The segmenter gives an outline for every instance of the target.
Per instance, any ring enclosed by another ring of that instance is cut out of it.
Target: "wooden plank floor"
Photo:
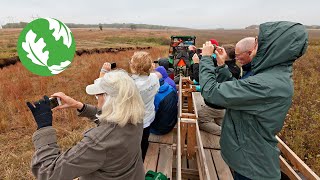
[[[231,171],[227,164],[224,161],[221,156],[220,147],[220,136],[214,135],[200,130],[201,138],[205,152],[206,160],[208,165],[210,176],[213,180],[215,179],[226,180],[232,180],[233,178]],[[206,105],[205,104],[204,101],[200,93],[201,92],[194,92],[195,102],[198,111],[202,106]]]
[[[145,168],[145,172],[151,170],[155,172],[161,172],[169,178],[172,179],[173,156],[173,152],[172,145],[156,143],[150,143],[149,146],[144,163]]]
[[[146,170],[152,170],[157,172],[161,172],[165,174],[172,179],[175,180],[176,164],[176,156],[174,155],[173,144],[175,144],[176,133],[175,129],[167,135],[159,136],[151,134],[149,140],[150,144],[148,150],[144,164]],[[209,168],[210,177],[214,180],[223,179],[221,180],[227,179],[225,180],[233,179],[232,174],[229,168],[223,160],[221,156],[220,151],[219,141],[220,137],[215,135],[210,134],[203,131],[200,131],[203,144],[205,151],[206,160]],[[199,174],[198,165],[196,160],[187,158],[187,152],[182,157],[182,180],[199,180]]]
[[[201,131],[200,129],[201,138],[203,145],[204,148],[220,150],[220,145],[219,140],[220,142],[220,136],[213,135],[204,131]]]
[[[210,176],[212,180],[232,180],[233,178],[231,171],[229,167],[222,158],[221,155],[219,142],[220,138],[220,136],[213,135],[205,132],[204,131],[200,131],[201,136],[205,152],[206,160],[206,161],[208,165]]]
[[[172,131],[167,134],[164,135],[160,135],[150,134],[149,138],[149,142],[159,143],[164,144],[168,144],[173,145],[171,144],[175,143],[174,135],[176,131],[176,129],[173,129]]]
[[[174,156],[173,149],[173,144],[177,142],[176,141],[174,137],[176,137],[176,129],[173,129],[172,131],[165,135],[158,135],[150,134],[149,139],[149,145],[147,153],[144,161],[145,171],[151,170],[155,172],[161,172],[167,176],[168,178],[172,179],[173,169],[172,167],[175,166]]]
[[[175,175],[176,171],[176,157],[174,149],[176,146],[177,139],[176,132],[176,128],[168,134],[161,136],[150,134],[149,141],[150,143],[144,163],[146,172],[150,170],[161,172],[169,177],[174,180],[176,179]],[[219,145],[220,136],[213,135],[204,131],[200,131],[202,143],[205,151],[206,161],[208,165],[210,176],[212,180],[229,180],[233,179],[232,174],[229,167],[224,161],[221,156],[220,151],[220,143]],[[186,148],[183,152],[181,165],[182,167],[182,180],[199,180],[199,171],[197,161],[194,159],[188,159],[187,157]],[[201,93],[196,93],[197,106],[204,102],[200,94]]]

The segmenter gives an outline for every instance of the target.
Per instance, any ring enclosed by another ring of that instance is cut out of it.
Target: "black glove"
[[[44,99],[42,99],[35,103],[35,107],[29,102],[27,102],[27,105],[32,112],[32,113],[37,124],[39,129],[43,127],[52,126],[52,112],[50,106],[50,101],[48,97],[49,96],[44,96]]]

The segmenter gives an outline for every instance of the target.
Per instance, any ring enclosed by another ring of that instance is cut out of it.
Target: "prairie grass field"
[[[129,66],[128,62],[135,51],[133,50],[114,53],[90,54],[75,57],[70,67],[56,76],[46,77],[37,76],[28,71],[20,62],[0,69],[0,156],[0,179],[8,180],[23,179],[29,180],[34,178],[30,170],[30,162],[34,150],[31,138],[36,126],[31,113],[26,105],[26,101],[36,101],[44,95],[50,95],[56,92],[62,92],[82,102],[93,104],[97,103],[94,97],[85,94],[85,87],[93,82],[99,75],[100,68],[104,62],[117,62],[117,67],[127,70]],[[320,176],[320,47],[320,30],[309,30],[309,46],[306,54],[295,63],[293,76],[294,84],[294,96],[291,108],[288,113],[283,130],[279,135],[290,148]],[[201,47],[204,42],[212,38],[217,39],[220,44],[234,44],[241,39],[248,36],[257,36],[258,30],[151,30],[139,29],[135,30],[125,29],[105,29],[101,32],[97,29],[72,29],[78,49],[87,49],[112,47],[153,47],[145,51],[149,52],[154,60],[160,57],[167,57],[171,35],[193,35],[197,37],[196,46]],[[78,118],[75,110],[62,110],[53,112],[53,126],[57,129],[59,145],[65,150],[81,139],[84,131],[93,126],[84,119]],[[21,29],[0,29],[0,59],[17,56],[16,47],[17,40]]]

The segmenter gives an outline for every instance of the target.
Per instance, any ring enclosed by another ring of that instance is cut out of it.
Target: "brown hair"
[[[152,62],[153,62],[151,57],[149,53],[143,51],[139,51],[134,53],[130,61],[130,66],[132,73],[140,75],[149,75],[152,68]]]
[[[231,44],[226,44],[228,45],[223,45],[223,47],[225,50],[227,54],[229,59],[235,59],[235,46]]]

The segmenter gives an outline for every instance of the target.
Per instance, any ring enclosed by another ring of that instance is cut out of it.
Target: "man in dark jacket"
[[[214,67],[210,57],[214,47],[209,43],[205,44],[203,50],[203,57],[200,63],[200,83],[202,96],[211,103],[227,108],[223,122],[220,142],[221,148],[221,154],[226,163],[235,171],[235,178],[242,177],[261,180],[280,179],[281,175],[280,171],[279,156],[280,152],[277,146],[277,140],[275,136],[282,129],[285,117],[291,104],[293,94],[292,67],[293,63],[306,52],[308,41],[308,35],[304,26],[298,23],[288,22],[270,22],[259,25],[259,36],[252,51],[249,56],[253,58],[251,63],[252,67],[252,76],[245,79],[229,81],[218,83],[217,76],[224,76],[226,80],[230,78],[231,74],[224,62],[227,56],[224,49],[220,48],[216,51],[218,63],[218,67]]]
[[[154,103],[156,112],[155,119],[152,123],[150,127],[151,127],[150,132],[154,134],[161,135],[169,133],[174,127],[177,121],[178,105],[177,107],[178,97],[176,91],[169,84],[165,82],[163,78],[160,78],[160,87],[158,92],[155,97]]]

